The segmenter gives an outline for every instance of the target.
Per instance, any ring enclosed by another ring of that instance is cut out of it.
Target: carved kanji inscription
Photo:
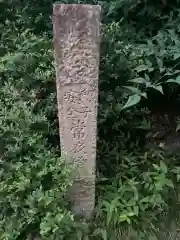
[[[94,208],[95,190],[95,177],[96,155],[97,110],[98,86],[99,51],[100,35],[100,7],[95,5],[69,4],[54,4],[53,19],[54,42],[56,66],[56,74],[57,94],[59,118],[61,151],[71,157],[69,163],[77,165],[77,172],[73,187],[69,192],[69,197],[73,205],[73,209],[76,214],[80,214],[86,217],[90,217]]]

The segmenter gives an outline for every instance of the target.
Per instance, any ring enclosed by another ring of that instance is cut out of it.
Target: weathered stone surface
[[[54,48],[55,48],[56,71],[57,93],[58,106],[59,116],[60,134],[61,149],[62,153],[68,155],[69,163],[77,166],[77,172],[74,184],[70,192],[70,198],[75,213],[82,215],[88,218],[91,216],[94,207],[95,191],[95,177],[96,155],[97,112],[98,90],[99,49],[100,39],[100,7],[98,6],[75,4],[55,4],[53,11]]]

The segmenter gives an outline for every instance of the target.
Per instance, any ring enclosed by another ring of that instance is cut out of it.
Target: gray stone
[[[73,185],[69,192],[69,198],[72,203],[72,208],[75,214],[84,216],[88,218],[92,215],[95,199],[95,179],[96,157],[97,114],[98,88],[99,55],[100,35],[100,6],[92,5],[70,4],[55,4],[53,11],[53,20],[54,42],[56,66],[56,74],[57,94],[60,130],[60,141],[62,154],[68,156],[66,159],[70,165],[75,165],[77,170]]]

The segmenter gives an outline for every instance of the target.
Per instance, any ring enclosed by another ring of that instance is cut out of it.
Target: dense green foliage
[[[64,198],[66,190],[71,183],[71,171],[60,157],[55,81],[55,73],[52,50],[52,27],[51,18],[53,1],[49,0],[40,1],[36,0],[0,0],[0,159],[0,240],[17,240],[26,239],[31,234],[41,236],[41,239],[78,239],[101,239],[106,240],[113,239],[159,239],[163,234],[160,229],[165,229],[172,225],[172,220],[178,223],[179,213],[178,198],[180,174],[180,154],[160,148],[147,150],[146,145],[147,136],[151,131],[151,123],[149,119],[152,114],[161,113],[166,115],[179,117],[180,49],[180,0],[164,0],[157,2],[150,0],[132,0],[90,1],[66,0],[60,2],[67,3],[89,3],[102,5],[103,13],[102,41],[101,45],[99,110],[98,123],[98,143],[97,200],[94,224],[88,224],[81,220],[74,218]]]

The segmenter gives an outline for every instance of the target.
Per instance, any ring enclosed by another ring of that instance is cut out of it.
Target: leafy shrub
[[[14,87],[9,84],[6,84],[0,91],[1,96],[0,103],[1,108],[0,115],[0,120],[1,124],[0,129],[1,148],[0,195],[0,203],[1,207],[0,220],[0,239],[16,239],[19,237],[23,238],[28,232],[39,229],[42,236],[51,236],[53,240],[58,238],[57,237],[64,228],[66,229],[66,225],[71,223],[73,219],[71,214],[66,208],[64,197],[67,188],[70,184],[70,172],[62,159],[58,157],[54,150],[46,148],[47,141],[40,132],[34,126],[39,125],[43,126],[48,124],[47,120],[43,113],[34,114],[33,111],[36,101],[34,91],[31,91],[27,97],[27,92],[19,91]],[[24,102],[24,93],[27,100]]]
[[[23,24],[17,16],[16,22],[11,22],[7,20],[3,23],[9,28],[1,36],[2,39],[0,69],[1,74],[0,103],[0,120],[1,124],[0,129],[0,146],[1,166],[0,177],[1,181],[0,186],[0,202],[1,210],[0,239],[26,239],[29,234],[41,235],[42,239],[63,239],[73,226],[74,222],[72,213],[69,210],[67,203],[64,199],[66,190],[71,184],[71,170],[65,165],[64,160],[60,158],[58,128],[56,116],[56,107],[55,100],[56,98],[53,66],[51,44],[50,40],[45,35],[37,36],[29,29],[19,31],[16,27],[18,23]],[[1,25],[1,29],[5,26]]]

